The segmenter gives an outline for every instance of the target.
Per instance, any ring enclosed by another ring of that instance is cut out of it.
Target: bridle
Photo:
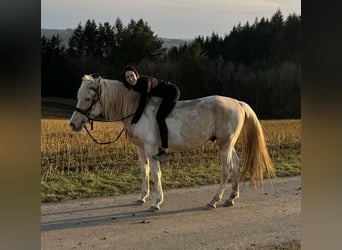
[[[96,94],[96,95],[91,104],[88,108],[84,109],[82,109],[78,107],[75,108],[74,111],[78,112],[85,116],[90,124],[91,128],[92,131],[93,129],[93,124],[95,120],[95,119],[90,117],[90,115],[94,109],[96,104],[100,99],[100,93],[99,93],[97,88],[93,87],[89,87],[89,89],[93,90]],[[122,128],[122,129],[117,137],[114,141],[100,142],[99,142],[92,136],[87,127],[85,123],[84,126],[84,127],[86,131],[90,137],[95,143],[103,145],[106,144],[110,144],[115,142],[119,139],[122,134],[124,130],[124,128]],[[115,121],[107,120],[107,122],[111,122],[122,121],[134,115],[136,113],[133,113],[121,119]]]
[[[90,119],[90,115],[94,108],[96,103],[98,102],[100,98],[100,94],[98,93],[97,89],[93,87],[89,87],[89,89],[93,90],[96,94],[95,98],[93,99],[91,104],[88,108],[84,109],[82,109],[78,107],[77,107],[73,110],[82,114],[87,117],[88,120],[95,120],[91,118]]]

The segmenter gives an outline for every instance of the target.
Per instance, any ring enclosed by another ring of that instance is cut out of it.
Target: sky
[[[165,38],[182,39],[192,39],[198,36],[210,36],[214,32],[222,37],[229,34],[233,27],[238,25],[239,21],[243,26],[247,21],[252,25],[256,18],[261,19],[262,17],[270,19],[279,7],[285,20],[289,14],[294,14],[301,15],[301,0],[41,0],[41,28],[52,29],[59,29],[76,28],[78,24],[84,25],[88,19],[94,20],[97,24],[107,22],[113,25],[116,19],[120,18],[125,27],[132,19],[136,21],[142,19],[150,26],[152,31],[159,37]]]

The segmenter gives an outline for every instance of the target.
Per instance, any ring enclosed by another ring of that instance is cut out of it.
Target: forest
[[[98,24],[93,20],[87,20],[85,24],[78,24],[68,42],[68,46],[63,46],[59,35],[54,35],[49,39],[44,36],[41,37],[41,97],[47,97],[51,96],[76,99],[77,92],[83,75],[95,73],[105,78],[121,80],[122,71],[125,65],[130,64],[136,66],[141,74],[148,74],[177,84],[181,91],[181,100],[197,98],[210,95],[222,95],[232,97],[247,102],[255,111],[260,119],[296,119],[301,117],[301,91],[300,87],[301,71],[301,52],[300,48],[301,26],[301,16],[294,13],[284,17],[279,8],[270,18],[255,19],[254,23],[237,24],[223,38],[214,32],[208,37],[197,36],[193,40],[178,47],[164,48],[162,40],[158,37],[144,20],[132,20],[125,26],[119,16],[113,24],[107,22]]]

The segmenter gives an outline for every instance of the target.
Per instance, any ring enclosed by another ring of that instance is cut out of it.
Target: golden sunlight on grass
[[[91,197],[133,192],[138,192],[140,188],[140,177],[137,154],[134,145],[125,138],[125,133],[115,144],[105,145],[99,145],[93,142],[84,129],[80,133],[72,132],[66,119],[41,119],[41,191],[42,201],[55,201],[85,197]],[[215,143],[209,142],[202,147],[185,152],[171,151],[172,159],[167,163],[162,165],[163,182],[164,188],[172,188],[219,183],[221,173],[221,165]],[[270,155],[276,169],[277,177],[301,174],[300,163],[301,129],[299,120],[269,120],[261,121]],[[122,123],[95,122],[92,134],[99,141],[109,141],[115,139],[122,128]],[[241,152],[241,139],[236,146],[237,151]]]

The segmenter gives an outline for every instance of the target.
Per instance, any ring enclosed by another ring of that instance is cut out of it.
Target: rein
[[[96,143],[101,145],[110,144],[115,142],[119,139],[122,134],[124,130],[124,128],[122,128],[122,129],[117,137],[114,141],[100,142],[97,141],[91,134],[88,129],[86,125],[84,125],[84,127],[86,131],[92,140]]]
[[[90,138],[96,143],[102,145],[111,144],[117,141],[121,136],[124,130],[124,128],[122,128],[122,129],[117,137],[114,141],[100,142],[93,137],[89,131],[86,125],[84,123],[84,127]],[[119,120],[116,121],[122,121],[134,115],[136,113],[132,113],[134,114],[131,114]],[[87,118],[89,119],[90,127],[91,125],[91,130],[93,130],[93,123],[94,121],[95,120]],[[116,122],[114,121],[113,121],[111,122]]]

